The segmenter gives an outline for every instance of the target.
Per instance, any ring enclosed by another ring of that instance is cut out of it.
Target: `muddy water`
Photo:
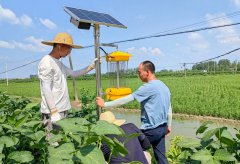
[[[166,145],[167,149],[168,149],[171,143],[171,139],[175,136],[177,135],[192,138],[196,138],[196,134],[195,136],[196,131],[203,121],[199,122],[201,121],[194,119],[186,119],[188,120],[182,119],[177,119],[173,118],[172,125],[172,131],[170,136],[168,137],[166,137]],[[115,114],[116,118],[121,118],[126,119],[126,123],[133,123],[139,127],[140,127],[141,124],[140,119],[140,113],[138,112],[129,112],[123,111],[125,112],[117,111],[111,111]],[[209,126],[214,127],[216,127],[227,126],[232,134],[236,134],[235,133],[234,127],[235,128],[239,129],[240,127],[239,125],[228,124],[224,123],[215,122]]]

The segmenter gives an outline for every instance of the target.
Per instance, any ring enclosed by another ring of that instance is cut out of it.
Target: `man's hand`
[[[61,120],[61,114],[60,116],[59,112],[57,108],[55,108],[51,110],[50,117],[52,123],[53,121],[53,123],[58,121]]]
[[[171,127],[168,127],[166,136],[168,136],[166,137],[170,136],[171,131]]]
[[[99,60],[100,64],[102,61],[100,56],[100,59],[96,58],[92,61],[92,62],[88,67],[88,68],[93,69],[95,68],[95,62]]]
[[[101,97],[97,97],[96,100],[96,104],[101,107],[104,107],[104,103],[105,103],[103,99]]]

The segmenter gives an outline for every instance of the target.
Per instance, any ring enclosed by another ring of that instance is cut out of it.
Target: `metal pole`
[[[100,58],[100,51],[99,47],[100,43],[99,44],[100,32],[100,26],[98,24],[94,24],[94,35],[95,51],[95,58],[101,59]],[[101,69],[99,60],[97,60],[95,64],[96,66],[95,70],[96,72],[96,88],[97,96],[100,97],[101,97]],[[97,106],[97,110],[98,118],[100,117],[101,111],[101,107]]]
[[[74,96],[75,101],[79,101],[78,98],[76,86],[76,82],[75,77],[72,77],[73,82]],[[73,70],[73,66],[71,56],[71,54],[68,55],[69,57],[70,68]]]
[[[117,66],[116,70],[117,78],[117,88],[120,88],[119,75],[119,61],[116,62],[116,68]]]
[[[236,59],[235,70],[235,75],[237,72],[237,61]]]
[[[184,76],[186,79],[186,63],[183,64],[184,68]]]
[[[6,66],[6,83],[8,87],[8,72],[7,74],[8,71],[7,62],[5,66]]]

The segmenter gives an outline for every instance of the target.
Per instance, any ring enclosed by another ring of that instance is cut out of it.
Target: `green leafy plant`
[[[44,154],[46,153],[47,149],[45,138],[45,133],[40,120],[39,105],[35,103],[30,103],[30,100],[25,98],[12,98],[2,93],[0,93],[0,138],[0,161],[4,163],[10,163],[14,162],[23,163],[29,162],[38,163],[45,163],[46,159]]]
[[[97,121],[96,111],[95,101],[93,102],[94,95],[92,95],[86,90],[82,98],[83,102],[81,111],[72,111],[69,118],[62,119],[55,124],[61,128],[58,130],[51,130],[52,137],[50,140],[46,140],[46,133],[42,125],[40,112],[39,111],[39,103],[30,103],[30,100],[25,98],[12,98],[0,92],[0,163],[54,163],[52,164],[61,163],[94,163],[98,164],[106,163],[101,149],[102,142],[106,142],[111,149],[112,154],[117,155],[126,155],[127,151],[124,147],[124,143],[120,143],[116,138],[112,139],[106,136],[112,134],[129,139],[136,136],[126,136],[120,127],[109,123],[105,121]]]
[[[173,156],[173,149],[168,154],[169,159],[177,163],[206,163],[210,164],[221,163],[236,163],[240,161],[240,137],[239,139],[240,131],[235,128],[236,133],[234,137],[229,131],[227,127],[221,127],[212,129],[207,125],[211,124],[209,122],[205,122],[197,129],[196,134],[199,139],[187,138],[183,138],[177,141],[174,148],[177,153]]]

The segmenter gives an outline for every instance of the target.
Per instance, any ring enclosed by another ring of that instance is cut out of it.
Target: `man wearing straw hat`
[[[55,37],[53,41],[42,41],[43,44],[53,46],[52,50],[49,54],[44,56],[39,63],[38,68],[38,74],[40,81],[41,96],[42,98],[41,107],[42,119],[44,124],[47,125],[47,131],[52,130],[52,122],[55,122],[67,116],[68,110],[71,108],[67,84],[67,76],[69,75],[75,77],[85,74],[95,68],[95,61],[88,66],[80,70],[74,71],[64,65],[60,60],[60,59],[65,57],[71,53],[72,48],[78,49],[83,47],[74,44],[71,36],[67,33],[61,32],[63,33],[58,33]]]
[[[142,131],[148,138],[152,146],[154,151],[154,155],[159,164],[164,164],[168,163],[167,159],[165,155],[165,135],[170,133],[171,131],[172,112],[170,98],[170,92],[167,86],[161,81],[156,78],[155,73],[155,68],[154,64],[150,61],[145,61],[139,64],[138,71],[139,78],[145,83],[133,93],[129,95],[110,102],[105,102],[101,97],[97,97],[96,102],[100,107],[112,107],[121,105],[125,104],[134,100],[134,99],[141,103],[141,122],[142,124],[140,128]]]
[[[134,133],[139,133],[139,136],[131,139],[124,144],[124,147],[128,150],[128,154],[123,157],[123,156],[118,155],[117,157],[113,155],[111,157],[110,156],[110,148],[103,142],[101,149],[104,155],[106,162],[107,160],[112,164],[127,163],[134,161],[138,161],[144,163],[142,164],[146,164],[151,163],[151,157],[149,153],[147,152],[144,153],[143,150],[149,149],[151,145],[149,141],[146,136],[142,133],[140,129],[138,129],[135,125],[131,123],[125,124],[124,125],[125,121],[124,119],[116,119],[113,113],[109,111],[100,114],[100,120],[103,120],[116,125],[120,127],[125,133],[127,135],[136,134]],[[123,143],[126,138],[122,137],[118,137],[115,135],[109,135],[107,136],[113,139],[114,137],[118,139],[119,141]],[[109,156],[111,160],[110,161],[109,160]]]

